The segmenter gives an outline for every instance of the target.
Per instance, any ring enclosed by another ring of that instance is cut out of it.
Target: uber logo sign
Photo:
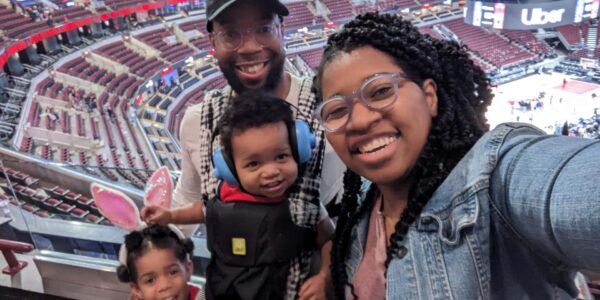
[[[465,22],[476,26],[500,29],[530,29],[555,27],[567,24],[578,23],[590,19],[596,19],[600,13],[600,0],[561,0],[543,1],[539,0],[534,3],[519,3],[527,1],[511,1],[509,4],[507,0],[466,0],[465,11]]]
[[[521,15],[521,22],[526,25],[530,26],[535,25],[543,25],[548,24],[557,23],[561,22],[565,9],[560,9],[548,11],[545,11],[541,8],[533,8],[529,14],[529,9],[523,9]]]

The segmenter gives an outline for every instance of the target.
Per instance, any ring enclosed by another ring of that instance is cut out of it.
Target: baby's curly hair
[[[120,281],[126,283],[132,282],[136,284],[138,276],[135,263],[137,259],[143,256],[150,250],[155,248],[162,249],[173,249],[176,259],[184,263],[193,256],[194,243],[188,238],[181,240],[169,227],[156,224],[153,224],[139,231],[134,231],[125,236],[125,245],[127,252],[126,265],[120,265],[117,269],[117,275]]]
[[[251,128],[257,128],[269,124],[274,124],[282,121],[288,129],[293,127],[293,113],[290,105],[284,100],[259,91],[248,91],[233,97],[227,109],[221,118],[218,125],[220,132],[221,143],[225,152],[232,157],[232,138],[234,130],[244,131]]]
[[[455,42],[435,39],[427,35],[423,35],[409,22],[398,16],[374,13],[367,13],[357,17],[329,38],[320,67],[316,76],[314,89],[317,97],[322,98],[322,78],[324,70],[340,53],[347,53],[364,46],[370,46],[392,57],[398,66],[408,75],[409,79],[421,86],[425,79],[433,79],[437,85],[438,107],[438,116],[433,119],[427,142],[411,173],[412,184],[407,205],[395,227],[395,231],[390,238],[386,266],[398,253],[403,239],[407,233],[410,224],[414,222],[434,192],[466,153],[487,130],[485,112],[493,97],[490,87],[490,83],[484,72],[470,59],[466,49]],[[348,170],[344,177],[345,191],[340,216],[338,220],[332,251],[332,278],[335,288],[336,298],[345,299],[345,287],[350,286],[352,294],[356,297],[346,272],[345,262],[348,252],[352,229],[363,215],[373,208],[377,187],[373,184],[367,195],[366,200],[359,204],[358,198],[361,181],[360,177]]]

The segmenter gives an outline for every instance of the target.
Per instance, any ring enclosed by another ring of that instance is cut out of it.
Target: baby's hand
[[[326,299],[327,276],[321,273],[320,273],[312,277],[311,277],[305,282],[302,285],[299,292],[300,300],[304,300],[311,299],[309,300],[320,299]]]
[[[160,206],[147,206],[142,208],[141,217],[143,221],[149,224],[153,224],[166,225],[171,223],[171,212],[167,209]]]

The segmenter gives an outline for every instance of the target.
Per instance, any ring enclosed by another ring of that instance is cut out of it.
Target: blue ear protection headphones
[[[295,120],[288,132],[293,157],[298,164],[302,164],[308,161],[312,155],[312,151],[316,144],[316,140],[315,135],[311,132],[308,124],[302,120]],[[230,155],[224,152],[222,147],[216,150],[212,156],[214,168],[213,175],[219,179],[224,181],[233,186],[239,185],[239,181],[233,160]]]

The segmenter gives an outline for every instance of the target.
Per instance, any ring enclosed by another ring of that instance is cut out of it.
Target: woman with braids
[[[314,88],[322,101],[315,114],[325,129],[327,139],[350,170],[344,177],[346,189],[334,239],[332,254],[332,278],[338,299],[571,299],[578,294],[572,279],[576,269],[600,270],[600,185],[595,182],[600,174],[600,143],[590,140],[544,135],[541,130],[526,124],[503,124],[488,132],[484,113],[492,98],[488,80],[480,68],[473,64],[465,50],[454,42],[437,40],[420,34],[409,22],[395,16],[367,13],[346,24],[343,29],[329,38]],[[373,182],[364,199],[359,199],[360,175]]]

